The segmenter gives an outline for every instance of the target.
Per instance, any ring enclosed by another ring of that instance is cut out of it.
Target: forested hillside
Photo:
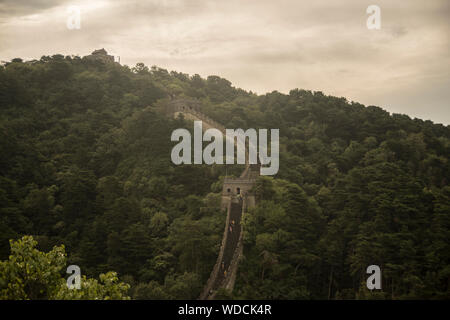
[[[196,299],[216,262],[226,216],[220,209],[220,194],[226,166],[188,165],[174,166],[170,159],[172,130],[182,127],[191,130],[192,125],[181,118],[173,119],[164,112],[171,97],[196,98],[203,112],[228,128],[280,128],[280,171],[275,177],[261,177],[255,189],[259,203],[244,216],[244,256],[233,293],[221,292],[224,297],[262,299],[450,298],[450,163],[450,127],[401,115],[392,115],[378,107],[363,105],[320,93],[294,89],[288,95],[277,92],[260,95],[234,88],[228,80],[212,75],[206,79],[138,64],[134,68],[82,58],[55,55],[28,62],[17,59],[0,66],[0,260],[7,260],[10,253],[9,240],[32,234],[42,252],[64,243],[68,263],[80,266],[82,274],[91,277],[110,271],[118,272],[120,280],[132,285],[128,293],[134,299]],[[382,268],[383,290],[372,294],[365,289],[366,267],[374,263]],[[242,167],[227,166],[227,174],[240,174]]]

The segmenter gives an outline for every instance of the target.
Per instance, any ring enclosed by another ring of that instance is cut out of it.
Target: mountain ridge
[[[91,276],[110,270],[117,271],[122,280],[131,284],[130,295],[137,299],[196,299],[215,264],[225,219],[220,209],[220,193],[224,176],[240,176],[240,166],[173,165],[170,160],[170,134],[175,129],[192,127],[186,120],[169,118],[164,115],[171,97],[197,98],[201,112],[228,128],[280,128],[280,171],[274,178],[260,177],[255,188],[258,205],[247,212],[243,220],[244,261],[240,266],[233,292],[219,292],[218,297],[258,299],[361,299],[448,298],[449,228],[450,127],[387,112],[378,107],[368,106],[315,92],[293,89],[287,95],[276,91],[260,96],[232,87],[228,80],[215,76],[204,78],[138,64],[132,68],[84,58],[53,55],[28,63],[16,59],[0,67],[0,214],[0,260],[9,256],[8,241],[29,233],[36,238],[40,249],[48,251],[55,245],[65,244],[72,264],[79,265],[82,273]],[[365,288],[365,267],[379,264],[383,273],[383,291],[371,292]]]

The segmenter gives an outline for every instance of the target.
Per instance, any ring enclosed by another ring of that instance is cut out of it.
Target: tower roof
[[[103,48],[102,49],[94,50],[92,53],[93,55],[98,54],[107,55],[107,51]]]

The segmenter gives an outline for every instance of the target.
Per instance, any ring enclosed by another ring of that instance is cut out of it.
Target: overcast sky
[[[191,74],[218,75],[231,81],[235,86],[261,94],[275,90],[285,93],[294,88],[319,91],[369,105],[377,105],[391,112],[402,113],[439,123],[450,124],[450,25],[450,0],[310,0],[306,1],[298,0],[152,0],[76,0],[72,1],[40,0],[0,0],[0,60],[8,61],[13,58],[38,59],[43,55],[51,55],[56,53],[86,55],[95,49],[104,48],[111,54],[121,57],[121,63],[132,66],[139,62]],[[366,25],[367,7],[373,3],[381,8],[381,30],[369,30]],[[76,4],[81,10],[81,29],[69,30],[66,25],[69,14],[66,8]]]

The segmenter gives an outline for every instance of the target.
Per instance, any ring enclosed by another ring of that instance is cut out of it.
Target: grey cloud
[[[390,33],[396,38],[401,37],[407,34],[408,32],[406,28],[402,26],[396,26],[389,29]]]
[[[17,16],[31,14],[59,5],[65,1],[51,0],[32,0],[34,1],[26,0],[0,0],[0,19],[7,17]]]

